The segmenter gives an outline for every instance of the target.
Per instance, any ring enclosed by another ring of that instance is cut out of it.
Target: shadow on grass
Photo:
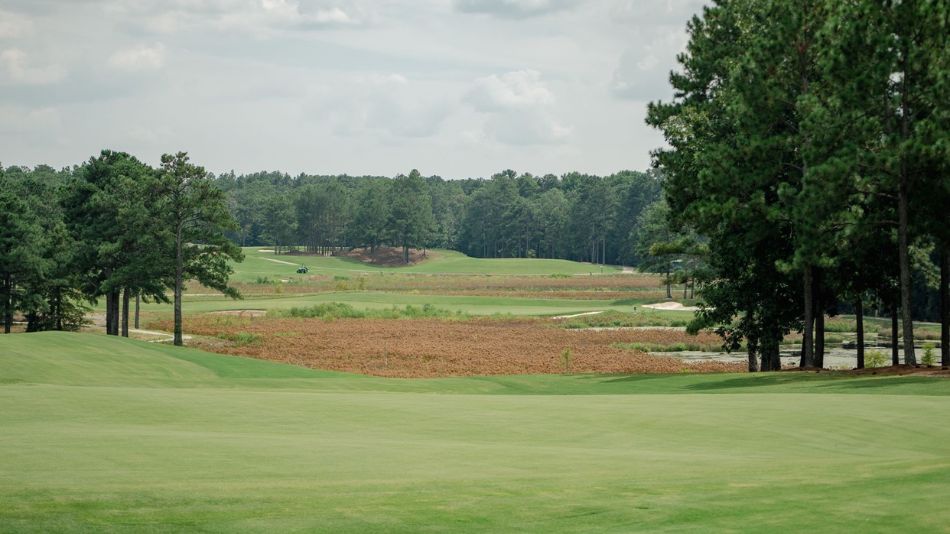
[[[870,378],[864,377],[847,380],[837,380],[831,383],[818,385],[815,387],[842,389],[860,389],[890,387],[902,385],[931,384],[936,384],[941,380],[947,379],[939,377],[917,376],[891,376],[893,377]]]
[[[711,391],[729,389],[739,389],[763,387],[771,387],[832,379],[834,378],[828,375],[800,374],[796,373],[780,374],[762,374],[719,380],[711,380],[685,385],[684,389],[696,391]]]

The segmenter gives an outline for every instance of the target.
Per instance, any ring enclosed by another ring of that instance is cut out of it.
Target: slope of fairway
[[[551,259],[521,259],[515,258],[493,259],[472,258],[456,251],[444,250],[432,250],[430,258],[418,264],[404,267],[385,267],[360,262],[351,258],[335,257],[276,255],[259,247],[244,247],[245,261],[235,265],[235,281],[251,282],[262,276],[272,279],[291,279],[296,277],[296,267],[306,265],[312,274],[345,275],[357,275],[362,273],[449,274],[533,275],[618,273],[620,269],[615,266],[601,266],[588,263]]]
[[[541,299],[534,298],[421,294],[413,293],[392,293],[377,291],[338,291],[308,294],[290,294],[282,296],[249,298],[236,300],[216,295],[190,296],[186,293],[184,303],[184,309],[186,313],[247,309],[284,309],[309,306],[329,302],[346,303],[358,309],[379,309],[411,305],[418,306],[429,304],[445,310],[462,312],[475,315],[507,314],[516,315],[548,315],[577,313],[596,310],[634,311],[633,300],[626,300],[621,304],[608,300]],[[692,317],[692,312],[684,312],[642,309],[643,313],[675,317],[687,320]],[[150,311],[170,311],[169,304],[145,304],[143,309]]]
[[[585,531],[732,530],[935,531],[946,528],[950,513],[943,503],[950,484],[950,381],[925,377],[833,378],[821,375],[617,376],[521,377],[425,380],[390,380],[323,372],[92,335],[45,333],[0,337],[0,531],[146,530],[267,531]]]

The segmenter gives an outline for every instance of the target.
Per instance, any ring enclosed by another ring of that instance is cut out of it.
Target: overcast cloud
[[[125,150],[154,165],[163,152],[189,151],[194,161],[215,172],[273,170],[291,172],[395,175],[413,168],[450,178],[486,176],[505,168],[537,173],[578,171],[605,174],[624,169],[646,169],[650,150],[662,144],[662,137],[643,123],[647,101],[671,98],[667,77],[686,41],[685,25],[705,2],[687,0],[0,0],[0,163],[6,166],[46,163],[58,167],[81,162],[104,148]]]

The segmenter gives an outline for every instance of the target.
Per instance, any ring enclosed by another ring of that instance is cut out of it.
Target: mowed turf
[[[627,300],[620,301],[584,299],[555,299],[483,296],[395,293],[376,291],[335,291],[309,294],[293,294],[264,297],[252,297],[236,300],[216,295],[194,296],[185,295],[183,309],[188,313],[249,309],[288,309],[294,307],[304,307],[331,302],[345,303],[359,309],[386,309],[395,307],[432,305],[441,309],[475,315],[509,314],[514,315],[547,315],[570,314],[592,311],[613,310],[631,312],[636,308],[644,313],[687,320],[692,317],[692,312],[654,310],[638,308],[644,303],[653,302],[645,299],[641,301]],[[143,304],[142,310],[150,311],[171,311],[170,304]],[[639,306],[631,302],[640,302]]]
[[[353,258],[274,254],[264,247],[244,247],[245,261],[235,265],[234,280],[245,282],[255,281],[259,277],[291,279],[297,277],[296,268],[301,265],[306,265],[312,274],[346,275],[398,273],[411,274],[476,274],[509,275],[578,275],[619,273],[620,269],[615,266],[604,266],[558,259],[473,258],[456,251],[446,250],[431,250],[429,259],[410,266],[380,266],[361,262]]]
[[[950,520],[950,381],[931,377],[835,377],[823,374],[628,376],[537,376],[416,380],[384,379],[325,372],[94,335],[43,333],[0,337],[0,531],[232,530],[281,531],[595,531],[730,530],[753,531],[945,531]]]

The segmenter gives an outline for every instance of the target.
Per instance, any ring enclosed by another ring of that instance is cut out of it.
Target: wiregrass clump
[[[468,315],[459,311],[452,311],[438,308],[431,304],[425,304],[420,307],[409,305],[402,308],[395,306],[383,309],[357,309],[346,303],[330,302],[306,307],[295,307],[285,310],[272,310],[268,312],[268,316],[282,318],[319,318],[329,321],[348,318],[367,319],[439,318],[444,319],[466,319]]]
[[[612,310],[600,314],[575,317],[557,324],[562,327],[569,329],[604,328],[634,327],[645,326],[684,327],[690,322],[685,319],[673,318],[665,315],[653,313],[628,313]]]
[[[235,346],[241,347],[246,346],[260,344],[262,337],[259,335],[247,332],[239,332],[237,333],[220,333],[215,337],[229,341]]]
[[[617,343],[613,345],[618,348],[630,350],[638,350],[644,352],[720,352],[723,350],[721,344],[698,343],[684,342],[676,342],[667,344],[659,343],[655,343],[634,342],[632,343]]]

